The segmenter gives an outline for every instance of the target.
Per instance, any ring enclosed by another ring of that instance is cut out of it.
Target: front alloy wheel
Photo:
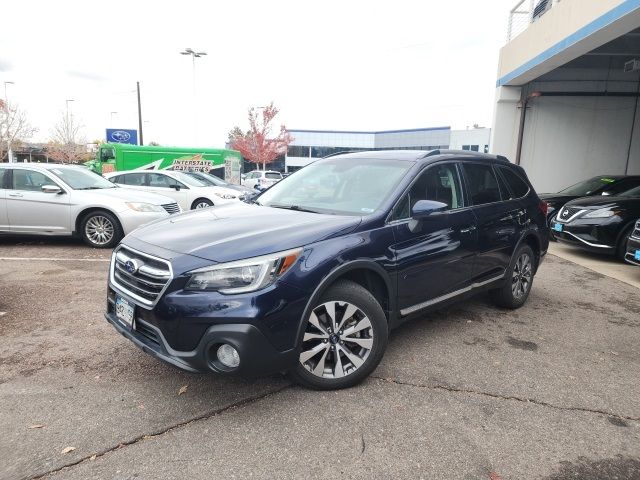
[[[112,214],[105,211],[97,211],[91,213],[85,217],[82,221],[80,230],[83,240],[89,245],[96,248],[109,248],[114,246],[119,242],[123,235],[122,228],[117,219]]]
[[[330,301],[320,305],[311,313],[303,339],[303,350],[299,357],[300,363],[310,372],[314,375],[321,378],[341,378],[354,372],[363,365],[370,354],[373,343],[373,330],[371,322],[361,309],[348,302]]]
[[[307,387],[323,390],[345,388],[355,385],[371,373],[379,363],[386,347],[388,330],[386,317],[380,305],[370,292],[360,285],[350,281],[341,280],[330,287],[310,313],[305,326],[298,358],[298,365],[289,373],[295,381]]]

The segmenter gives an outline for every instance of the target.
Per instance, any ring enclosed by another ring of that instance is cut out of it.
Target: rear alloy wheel
[[[507,276],[507,280],[502,288],[491,290],[490,295],[494,303],[501,307],[513,309],[520,308],[526,301],[531,290],[534,276],[535,264],[535,258],[532,249],[527,245],[523,245],[517,251]]]
[[[195,200],[192,205],[192,209],[199,209],[206,208],[210,207],[214,205],[211,201],[205,198],[200,198],[196,200]]]
[[[351,387],[367,377],[378,364],[386,348],[388,329],[385,315],[380,305],[369,291],[354,282],[346,281],[339,281],[324,294],[317,306],[313,308],[307,320],[298,359],[298,366],[290,373],[294,380],[307,387],[326,390]]]
[[[110,213],[102,211],[89,213],[83,220],[81,224],[81,235],[86,244],[95,248],[109,248],[113,247],[120,241],[123,236],[122,229],[117,219]]]

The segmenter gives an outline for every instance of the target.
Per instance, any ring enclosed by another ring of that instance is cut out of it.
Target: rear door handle
[[[23,194],[19,193],[9,193],[8,196],[11,197],[19,197],[19,198],[23,197]]]
[[[460,230],[460,233],[466,234],[467,233],[471,233],[475,231],[476,229],[476,227],[474,226],[470,226],[465,228],[464,228]]]

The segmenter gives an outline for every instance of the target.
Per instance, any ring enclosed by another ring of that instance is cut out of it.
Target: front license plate
[[[134,316],[135,309],[135,305],[134,305],[124,298],[116,295],[116,300],[115,309],[117,318],[123,322],[126,326],[132,327]]]
[[[636,250],[635,253],[635,260],[640,261],[640,250]]]
[[[563,230],[563,225],[559,223],[554,223],[553,227],[554,231],[558,232],[562,232]]]

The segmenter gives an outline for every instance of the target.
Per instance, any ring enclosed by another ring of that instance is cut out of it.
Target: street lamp
[[[66,115],[67,125],[69,122],[69,104],[70,102],[74,102],[74,99],[66,99]]]
[[[110,112],[110,124],[112,128],[113,126],[113,119],[114,115],[118,114],[118,112],[117,111],[114,111]]]
[[[190,55],[192,58],[193,80],[193,121],[194,135],[197,144],[198,134],[198,128],[196,110],[196,98],[197,100],[196,91],[196,66],[195,59],[200,58],[207,55],[207,53],[203,51],[194,51],[192,48],[188,47],[185,50],[180,52],[181,55]]]
[[[4,81],[5,107],[5,113],[6,117],[5,117],[7,140],[7,150],[8,162],[11,163],[13,162],[13,156],[11,142],[11,138],[9,132],[9,107],[7,91],[7,85],[12,85],[16,84],[12,81]]]

